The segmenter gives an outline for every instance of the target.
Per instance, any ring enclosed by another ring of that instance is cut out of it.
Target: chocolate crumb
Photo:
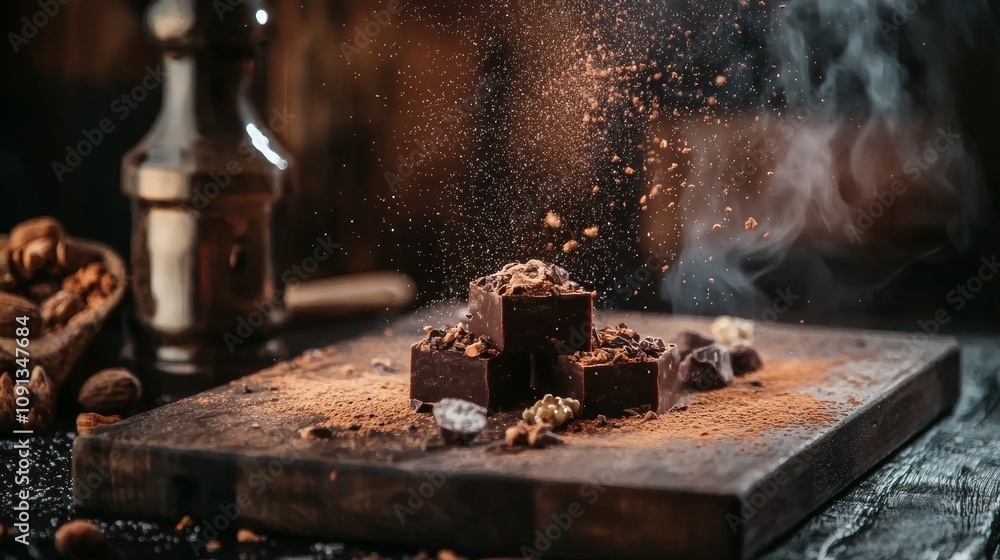
[[[193,519],[189,516],[184,516],[177,524],[175,527],[175,531],[182,532],[195,526]]]
[[[420,413],[425,413],[429,412],[433,410],[433,404],[424,402],[417,399],[410,399],[410,409],[415,412]]]
[[[656,419],[658,417],[656,413],[651,410],[647,411],[643,417],[643,422],[648,421]]]
[[[372,358],[370,362],[371,369],[378,372],[386,373],[390,373],[394,371],[393,366],[392,360],[386,357],[381,358]]]
[[[359,423],[352,423],[347,426],[347,430],[353,431],[357,431],[361,429],[363,424]]]
[[[608,424],[607,417],[604,415],[598,415],[596,419],[596,424],[598,427],[602,427],[607,425]]]
[[[749,382],[749,385],[755,387],[764,387],[764,383],[758,380],[753,380]]]
[[[300,435],[302,439],[313,440],[327,440],[332,438],[333,434],[329,428],[317,426],[310,426],[300,430]]]

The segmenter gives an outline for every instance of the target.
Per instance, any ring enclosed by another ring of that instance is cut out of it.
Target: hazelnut
[[[755,335],[753,322],[742,318],[726,316],[719,316],[712,324],[710,328],[710,332],[717,343],[730,348],[739,345],[752,346]]]
[[[81,520],[74,520],[66,523],[57,530],[55,537],[55,547],[63,556],[76,560],[89,559],[100,555],[107,547],[107,540],[100,528],[92,522]]]
[[[576,399],[555,397],[551,394],[546,394],[544,397],[522,413],[523,420],[530,423],[547,423],[558,427],[571,420],[580,412],[580,402]]]

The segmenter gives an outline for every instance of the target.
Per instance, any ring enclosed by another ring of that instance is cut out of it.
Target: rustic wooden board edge
[[[74,480],[86,480],[93,475],[112,483],[98,486],[99,498],[83,497],[74,486],[74,505],[98,513],[113,501],[112,496],[134,491],[158,475],[140,467],[160,461],[183,462],[191,477],[160,478],[165,493],[185,497],[172,503],[165,496],[134,495],[134,511],[115,510],[115,514],[174,521],[187,514],[205,516],[218,513],[218,506],[233,502],[238,493],[240,470],[258,460],[272,460],[266,453],[242,458],[234,454],[188,449],[145,447],[141,450],[127,441],[116,441],[112,436],[140,417],[79,438],[74,447]],[[762,550],[874,465],[885,458],[954,404],[958,396],[960,361],[957,348],[937,338],[934,345],[945,349],[938,358],[915,373],[905,373],[886,396],[865,406],[860,417],[852,420],[836,449],[850,449],[851,438],[871,437],[877,430],[868,423],[873,419],[884,419],[878,415],[909,390],[922,389],[916,394],[932,398],[911,421],[915,424],[905,426],[892,435],[892,442],[884,452],[871,455],[867,463],[857,460],[839,473],[846,480],[827,481],[826,496],[802,507],[805,511],[792,522],[773,523],[762,530],[734,533],[728,527],[711,535],[713,557],[748,557]],[[550,503],[555,506],[534,506],[533,514],[521,517],[532,520],[531,531],[547,529],[546,514],[558,513],[559,506],[580,490],[578,481],[539,480],[506,477],[514,505]],[[550,556],[613,558],[622,554],[619,546],[631,544],[617,536],[602,543],[611,550],[572,539],[563,539],[555,544]],[[650,491],[622,484],[605,494],[609,503],[626,503],[630,500],[649,500],[654,504],[669,504],[676,489],[657,488]],[[340,532],[323,533],[336,538],[357,538],[385,543],[390,542],[418,546],[455,544],[453,525],[448,525],[439,540],[431,540],[432,533],[419,531],[419,540],[390,541],[383,532],[370,535]],[[764,481],[738,496],[724,496],[719,499],[725,505],[712,514],[714,519],[723,520],[727,514],[738,513]],[[410,484],[419,483],[419,471],[389,467],[373,467],[386,469],[378,479]],[[116,470],[112,458],[114,452],[138,453],[131,462],[140,466],[133,472]],[[635,527],[643,526],[646,516],[630,510],[611,517],[608,525],[592,528],[596,531],[626,519]],[[480,474],[454,475],[457,487],[474,488]],[[755,521],[759,527],[766,518],[768,509],[780,514],[782,500],[772,500]],[[271,507],[279,507],[288,495],[278,491],[280,483],[273,486],[274,496],[267,499]],[[486,542],[470,536],[469,551],[496,552],[485,547]],[[204,476],[206,472],[212,473],[207,489],[200,488],[194,475]],[[243,517],[249,526],[263,522],[263,518],[248,512]],[[330,462],[314,461],[311,468],[329,471]],[[831,465],[845,458],[831,451],[826,458]],[[350,463],[333,467],[348,473],[353,467]],[[213,391],[232,391],[236,385],[219,387]],[[287,534],[306,535],[292,526]],[[727,543],[738,534],[737,544],[731,548]],[[698,557],[698,550],[693,550],[684,557]],[[596,511],[615,511],[610,507],[602,507]],[[654,535],[663,526],[651,526]],[[354,522],[364,524],[364,520],[354,517]],[[800,492],[788,491],[787,495],[794,496]],[[583,520],[600,517],[588,515]],[[889,337],[894,333],[878,333]],[[636,550],[629,545],[624,550]]]
[[[859,480],[862,476],[955,408],[960,397],[961,379],[961,351],[957,343],[953,343],[936,359],[911,375],[904,376],[881,398],[868,403],[840,429],[827,433],[766,478],[752,485],[740,497],[740,507],[736,518],[730,518],[734,525],[741,525],[743,536],[743,558],[753,558],[801,523],[832,498]],[[826,465],[821,477],[807,477],[801,468],[803,456],[810,456],[814,464]],[[873,441],[885,443],[878,448],[866,447],[863,443]],[[791,520],[788,512],[799,509],[802,513]],[[774,487],[785,487],[786,492],[776,493]],[[814,497],[806,504],[800,497]],[[816,489],[816,483],[825,485]]]

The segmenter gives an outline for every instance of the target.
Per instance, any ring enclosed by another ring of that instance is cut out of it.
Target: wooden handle
[[[371,273],[349,275],[302,283],[288,286],[285,301],[291,321],[308,318],[335,317],[368,312],[369,313],[400,310],[410,305],[414,300],[416,293],[415,285],[412,279],[403,274],[391,272],[375,272]]]

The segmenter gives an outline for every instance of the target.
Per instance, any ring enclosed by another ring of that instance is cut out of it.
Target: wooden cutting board
[[[425,548],[448,547],[466,554],[593,558],[647,557],[744,558],[755,555],[956,404],[960,379],[959,349],[951,340],[922,340],[911,335],[761,324],[757,339],[766,367],[723,390],[685,395],[676,410],[654,419],[631,417],[600,426],[591,420],[564,434],[564,444],[546,449],[510,449],[500,443],[513,414],[494,416],[480,438],[469,447],[449,447],[438,437],[432,416],[410,411],[407,405],[409,344],[420,338],[422,325],[453,323],[462,317],[458,307],[438,307],[407,317],[386,330],[315,351],[239,381],[163,407],[76,439],[74,451],[74,504],[85,513],[176,521],[187,514],[209,529],[246,527],[269,533],[365,541]],[[642,334],[670,338],[689,326],[707,331],[707,320],[643,314],[608,314],[600,322],[627,322]],[[304,439],[298,431],[313,425],[330,429],[330,439]]]

